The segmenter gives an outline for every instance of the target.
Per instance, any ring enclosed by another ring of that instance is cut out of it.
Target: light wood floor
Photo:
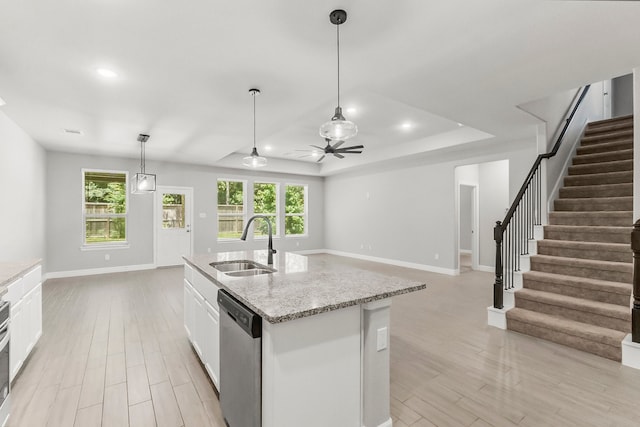
[[[427,290],[394,298],[392,308],[391,352],[392,406],[393,427],[462,426],[639,426],[640,422],[635,408],[640,398],[640,372],[626,368],[615,362],[515,333],[486,327],[486,308],[491,302],[492,274],[473,272],[454,277],[326,255],[315,255],[373,270],[423,281],[428,284]],[[181,267],[148,271],[65,279],[49,280],[43,288],[43,336],[12,390],[13,408],[9,426],[209,426],[224,427],[216,395],[188,342],[182,326],[183,304]]]

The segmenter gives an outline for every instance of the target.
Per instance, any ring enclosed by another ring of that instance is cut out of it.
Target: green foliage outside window
[[[121,242],[126,240],[126,216],[127,211],[126,200],[126,174],[122,173],[98,172],[85,172],[85,186],[84,190],[85,212],[85,244],[98,243]]]
[[[286,185],[285,212],[285,235],[301,235],[305,234],[305,186],[291,185]]]
[[[260,214],[267,215],[271,223],[273,235],[277,235],[277,222],[276,218],[277,208],[277,203],[276,184],[268,183],[260,183],[256,182],[254,185],[254,214]],[[268,236],[268,226],[265,220],[259,218],[254,221],[254,236]]]
[[[242,233],[244,225],[244,183],[241,181],[218,180],[217,185],[218,223],[218,238],[227,239],[239,239]]]

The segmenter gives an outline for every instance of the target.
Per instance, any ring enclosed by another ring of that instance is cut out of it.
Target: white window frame
[[[259,215],[263,214],[269,216],[273,215],[275,218],[274,224],[272,224],[276,229],[276,233],[273,234],[272,238],[279,238],[282,234],[280,230],[283,228],[280,225],[280,201],[281,197],[280,195],[281,183],[273,181],[265,180],[254,180],[252,183],[252,202],[251,209],[253,215]],[[270,214],[258,213],[254,211],[255,205],[255,184],[270,184],[275,185],[276,203],[276,211],[274,214]],[[268,236],[256,236],[254,231],[253,236],[254,240],[263,240],[268,238]]]
[[[247,218],[248,205],[247,200],[248,184],[247,180],[240,179],[234,178],[218,178],[216,182],[216,236],[218,242],[234,242],[238,240],[234,238],[227,238],[219,237],[219,221],[221,215],[218,210],[218,202],[217,195],[218,187],[217,185],[219,181],[234,182],[241,182],[243,186],[243,212],[242,217],[244,226],[246,226]],[[234,217],[239,216],[238,214],[222,214],[223,217]]]
[[[284,201],[283,208],[284,206],[283,227],[283,234],[285,238],[293,238],[291,239],[308,237],[309,233],[309,224],[308,220],[309,204],[309,200],[308,196],[309,188],[308,184],[296,183],[284,183],[283,187],[284,191],[283,197]],[[304,213],[300,214],[292,214],[286,212],[286,194],[288,186],[299,186],[304,188]],[[304,234],[286,234],[286,216],[302,216],[304,220]]]
[[[129,171],[87,168],[81,168],[82,177],[81,182],[81,205],[81,250],[95,250],[121,248],[129,248],[129,193],[128,189],[129,181]],[[86,207],[85,178],[87,173],[98,173],[121,174],[125,175],[125,213],[121,214],[92,214],[91,217],[116,218],[124,218],[125,222],[125,240],[117,242],[109,242],[87,243],[86,238],[86,222],[87,218]]]

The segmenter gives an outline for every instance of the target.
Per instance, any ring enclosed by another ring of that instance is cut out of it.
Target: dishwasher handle
[[[260,338],[262,330],[261,325],[261,317],[252,311],[226,291],[222,289],[219,289],[217,297],[217,301],[221,310],[221,316],[223,312],[245,332],[253,338]]]

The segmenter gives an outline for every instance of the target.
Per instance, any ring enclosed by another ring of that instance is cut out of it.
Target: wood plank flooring
[[[491,304],[492,274],[471,272],[454,277],[327,255],[313,255],[342,263],[427,282],[427,290],[394,298],[392,308],[391,353],[391,412],[395,427],[466,426],[636,426],[640,424],[634,405],[640,400],[640,373],[609,360],[516,333],[499,330],[486,326],[486,307]],[[50,280],[43,287],[43,336],[13,384],[11,426],[176,426],[224,426],[216,393],[186,338],[183,326],[182,267],[146,271]]]

